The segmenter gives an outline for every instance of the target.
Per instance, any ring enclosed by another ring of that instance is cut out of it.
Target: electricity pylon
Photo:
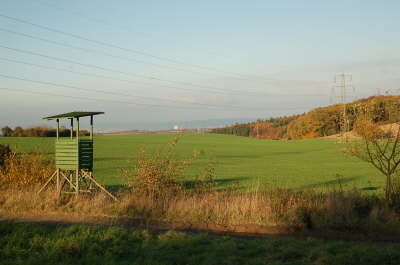
[[[342,142],[346,142],[347,141],[346,132],[348,132],[349,128],[349,121],[347,115],[347,101],[349,96],[348,95],[348,89],[352,89],[354,93],[354,88],[351,83],[352,83],[352,75],[347,73],[340,73],[335,75],[333,88],[332,89],[332,95],[334,95],[336,90],[339,89],[340,91],[340,95],[336,97],[340,98],[340,101],[343,107],[342,113],[340,121],[340,134]]]
[[[377,94],[380,95],[390,95],[394,93],[392,92],[400,92],[400,89],[392,89],[394,88],[389,89],[377,88]]]

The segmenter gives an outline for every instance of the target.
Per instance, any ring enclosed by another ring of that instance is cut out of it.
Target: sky
[[[103,130],[161,128],[187,121],[206,120],[236,120],[266,118],[305,112],[317,107],[338,102],[338,92],[331,93],[335,75],[342,72],[351,73],[354,90],[349,87],[349,100],[374,95],[377,88],[394,89],[400,88],[400,34],[399,1],[312,1],[221,1],[164,1],[48,0],[3,0],[0,10],[0,126],[54,125],[41,119],[42,117],[71,111],[104,111],[105,115],[96,117],[96,129]]]

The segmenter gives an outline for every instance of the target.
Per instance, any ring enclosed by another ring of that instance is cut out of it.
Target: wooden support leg
[[[41,194],[39,193],[44,190],[44,189],[50,182],[54,177],[55,175],[56,177],[57,171],[55,171],[50,177],[47,181],[40,189],[37,193],[37,194]]]
[[[69,183],[70,189],[71,190],[75,190],[75,186],[72,181],[74,180],[72,178],[73,174],[71,173],[66,174],[68,175],[63,174],[63,172],[61,172],[61,174],[65,181]]]
[[[89,181],[89,190],[92,190],[93,188],[93,182],[91,181]],[[88,179],[94,179],[93,174],[94,173],[90,172],[89,173],[90,178]]]
[[[75,187],[76,195],[80,194],[79,193],[79,169],[76,169],[76,177],[75,175],[76,179],[76,185]]]
[[[86,179],[87,178],[97,186],[104,192],[108,195],[113,199],[116,201],[118,201],[118,199],[114,196],[101,185],[88,173],[83,171],[83,175]]]
[[[57,196],[60,197],[63,189],[66,182],[64,178],[60,178],[60,185]]]
[[[56,179],[56,193],[59,197],[60,193],[60,184],[61,186],[60,179],[60,170],[61,169],[57,168]]]
[[[68,176],[70,185],[70,190],[75,189],[73,182],[73,175],[71,172]]]

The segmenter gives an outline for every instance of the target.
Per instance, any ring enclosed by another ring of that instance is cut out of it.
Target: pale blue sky
[[[0,87],[13,90],[0,90],[0,126],[44,124],[41,116],[74,110],[103,110],[107,114],[98,119],[98,128],[144,128],[144,121],[156,124],[160,122],[233,118],[260,118],[304,112],[314,107],[329,104],[329,96],[334,74],[344,71],[352,74],[357,97],[373,95],[377,88],[400,88],[400,58],[399,51],[400,1],[127,1],[99,1],[3,0],[0,9]],[[58,33],[55,30],[101,42],[102,45]],[[59,94],[81,98],[54,97],[47,94]],[[43,94],[22,93],[14,90],[30,91]],[[31,81],[45,82],[63,86],[48,85]],[[54,29],[47,30],[29,23]],[[23,81],[15,78],[32,80]]]

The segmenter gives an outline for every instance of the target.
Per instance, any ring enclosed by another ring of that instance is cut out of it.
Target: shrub
[[[197,156],[196,152],[193,152],[192,156],[186,159],[180,159],[174,155],[174,149],[180,139],[176,136],[165,151],[163,147],[159,147],[150,157],[146,155],[146,151],[143,147],[139,154],[137,162],[133,168],[123,169],[122,172],[126,180],[126,185],[132,189],[135,193],[140,194],[149,195],[153,197],[163,196],[167,194],[175,194],[183,189],[183,183],[181,182],[183,174],[192,161]]]
[[[47,179],[54,170],[54,166],[52,166],[51,160],[47,159],[44,155],[37,153],[24,153],[18,154],[14,152],[11,152],[5,157],[3,166],[0,170],[0,187],[9,186],[30,186],[42,183],[47,180]]]
[[[3,145],[0,144],[0,169],[4,167],[4,164],[6,159],[11,153],[11,148],[10,150],[9,146]]]

